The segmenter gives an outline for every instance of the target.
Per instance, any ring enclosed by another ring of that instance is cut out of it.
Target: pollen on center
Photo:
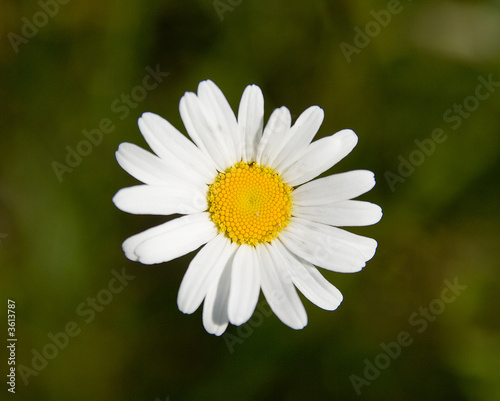
[[[207,198],[211,218],[218,228],[220,232],[224,232],[231,240],[239,245],[243,244],[254,245],[259,243],[270,242],[277,237],[278,233],[289,224],[292,204],[291,196],[292,188],[283,182],[279,174],[274,172],[272,168],[261,166],[254,162],[246,163],[241,161],[223,172],[219,173],[215,180],[209,187]]]

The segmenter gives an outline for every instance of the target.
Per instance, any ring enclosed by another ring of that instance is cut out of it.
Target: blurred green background
[[[7,338],[7,299],[16,301],[17,370],[16,397],[23,400],[445,400],[500,400],[499,238],[500,46],[500,1],[262,1],[244,0],[192,1],[65,2],[4,0],[1,5],[0,90],[1,113],[0,160],[0,285],[3,307],[1,336]],[[236,111],[244,86],[255,83],[264,90],[266,119],[274,108],[286,104],[295,118],[313,103],[325,109],[325,120],[317,138],[349,127],[357,132],[360,142],[351,155],[328,172],[332,173],[361,168],[374,170],[379,184],[361,199],[381,204],[385,214],[380,224],[350,230],[377,239],[379,251],[360,274],[324,273],[344,293],[344,301],[336,312],[323,311],[304,299],[310,322],[301,332],[288,328],[275,317],[261,314],[267,310],[262,297],[255,318],[240,328],[230,326],[224,338],[206,334],[201,322],[201,309],[188,317],[177,310],[176,297],[180,281],[193,254],[153,267],[131,262],[122,254],[121,243],[127,237],[166,220],[158,216],[131,216],[116,209],[110,199],[119,188],[136,184],[115,162],[114,152],[124,140],[147,148],[135,121],[145,110],[159,113],[184,132],[177,105],[184,91],[195,91],[199,80],[214,79]],[[58,178],[53,163],[67,164],[68,146],[74,151],[85,137],[82,131],[95,129],[110,124],[99,145],[80,149],[85,155]],[[402,347],[394,358],[384,357],[381,345],[394,342],[403,331],[409,334],[412,344]],[[154,90],[139,90],[148,68],[167,74]],[[447,280],[467,287],[450,303],[441,302]],[[123,271],[131,277],[121,291],[107,292],[111,278]],[[33,367],[35,354],[44,350],[52,358]],[[4,382],[8,369],[5,344],[0,364]],[[436,129],[441,129],[441,143],[428,144]],[[91,311],[89,302],[98,295],[104,304]],[[378,372],[364,372],[368,363],[384,367]],[[60,334],[70,322],[71,337]],[[419,149],[418,143],[428,143],[426,155]],[[19,365],[33,370],[20,376]]]

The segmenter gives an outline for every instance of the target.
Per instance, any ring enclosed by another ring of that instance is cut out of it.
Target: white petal
[[[115,154],[119,165],[128,173],[140,181],[147,184],[154,185],[174,184],[180,180],[174,175],[165,162],[156,156],[134,144],[125,142],[120,144]]]
[[[254,311],[258,301],[260,290],[260,270],[255,248],[252,246],[241,245],[235,254],[232,269],[230,294],[229,296],[228,311],[229,321],[235,325],[241,325],[250,319]]]
[[[206,183],[210,183],[217,174],[214,162],[203,153],[196,145],[180,132],[165,119],[153,113],[148,113],[143,114],[138,123],[141,132],[153,151],[164,160],[171,160],[174,166],[178,166],[176,170],[183,174],[186,170],[197,177],[201,177],[202,182]]]
[[[196,249],[209,241],[217,235],[217,229],[211,220],[208,213],[204,212],[202,213],[187,215],[170,221],[162,225],[146,231],[130,238],[124,242],[123,246],[126,253],[130,254],[131,246],[136,245],[132,251],[136,256],[138,261],[144,264],[153,264],[166,262],[186,254]]]
[[[324,112],[319,106],[311,106],[300,115],[295,123],[291,128],[285,145],[274,162],[273,167],[278,171],[282,171],[298,160],[312,140],[318,131],[324,119]]]
[[[332,175],[309,182],[294,190],[292,195],[294,204],[305,206],[313,206],[330,204],[341,201],[347,200],[361,195],[372,189],[375,184],[375,180],[373,172],[366,170],[355,170],[351,171]]]
[[[137,261],[138,257],[135,253],[135,249],[142,243],[147,240],[155,237],[160,235],[169,230],[170,225],[169,224],[177,219],[170,221],[148,229],[140,233],[134,235],[128,238],[123,242],[122,247],[127,258],[133,261]]]
[[[302,226],[321,234],[329,236],[330,238],[343,243],[356,249],[363,257],[365,261],[370,260],[374,255],[377,247],[377,243],[374,239],[352,233],[343,229],[298,218],[294,218],[295,223],[302,225]]]
[[[227,309],[231,277],[231,266],[232,260],[230,259],[223,270],[219,278],[213,282],[210,286],[205,299],[203,307],[203,314],[202,316],[203,324],[207,332],[219,336],[223,334],[228,325],[228,318]]]
[[[330,270],[348,273],[360,271],[365,266],[365,262],[373,257],[377,245],[376,241],[370,238],[359,236],[338,228],[305,220],[292,217],[290,220],[290,226],[285,228],[280,235],[280,239],[287,248],[293,253],[315,265]]]
[[[246,162],[254,161],[256,157],[257,149],[262,136],[264,115],[264,99],[261,89],[255,85],[248,85],[244,91],[240,103],[238,113],[238,122],[240,129],[244,137],[244,156],[243,160]]]
[[[270,167],[282,148],[285,146],[289,131],[290,131],[291,119],[290,111],[284,106],[274,110],[269,119],[264,130],[263,134],[258,146],[256,160],[259,164],[263,164]]]
[[[242,159],[243,143],[243,137],[238,125],[235,115],[223,93],[217,85],[210,80],[200,82],[198,89],[198,97],[207,112],[213,114],[217,123],[217,130],[224,136],[224,140],[228,145],[229,154],[232,159],[231,165]]]
[[[191,262],[182,280],[178,293],[177,302],[179,309],[184,313],[191,314],[198,308],[205,297],[209,288],[213,283],[218,281],[223,270],[227,264],[229,259],[233,256],[237,248],[236,244],[232,243],[224,234],[220,234],[205,245],[195,256]]]
[[[310,144],[305,151],[297,161],[282,171],[281,172],[284,181],[291,186],[297,186],[314,178],[330,168],[351,152],[357,142],[357,136],[352,130],[343,130],[333,135],[320,139]]]
[[[261,282],[262,290],[270,307],[279,319],[288,326],[294,329],[301,329],[307,325],[307,315],[304,307],[286,270],[286,260],[282,257],[280,252],[275,249],[273,245],[264,244],[256,248],[259,259],[261,271]]]
[[[179,109],[184,124],[189,135],[199,148],[212,158],[219,170],[223,171],[233,163],[233,158],[232,151],[234,148],[234,143],[227,143],[227,138],[220,130],[218,126],[219,122],[216,120],[215,116],[208,113],[194,93],[188,92],[181,98]]]
[[[325,224],[337,226],[363,226],[375,224],[382,218],[382,209],[377,205],[369,202],[350,200],[317,206],[311,206],[293,205],[292,214],[297,217]]]
[[[138,214],[167,215],[178,213],[181,214],[188,214],[201,212],[207,210],[208,206],[206,198],[206,191],[193,185],[186,184],[184,185],[155,186],[147,185],[141,185],[120,189],[113,198],[114,204],[121,210],[129,213]]]
[[[323,277],[316,267],[304,260],[297,257],[289,252],[287,248],[278,240],[275,245],[288,262],[287,266],[291,279],[298,289],[313,303],[319,307],[328,310],[334,310],[339,306],[342,301],[343,297],[340,291]]]

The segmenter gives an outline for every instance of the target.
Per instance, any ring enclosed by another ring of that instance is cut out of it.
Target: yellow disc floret
[[[214,183],[210,185],[207,196],[210,215],[220,232],[224,232],[231,240],[239,245],[243,244],[254,245],[259,243],[270,242],[275,238],[282,229],[288,225],[292,206],[291,196],[292,188],[283,182],[279,174],[274,172],[272,168],[261,166],[254,162],[248,163],[241,161],[217,176]]]

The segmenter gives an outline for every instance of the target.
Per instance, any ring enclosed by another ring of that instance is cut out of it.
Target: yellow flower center
[[[279,174],[274,172],[272,168],[261,166],[254,162],[246,163],[241,161],[217,176],[214,183],[210,185],[207,196],[210,215],[220,232],[224,232],[231,240],[239,245],[243,244],[254,245],[259,243],[270,242],[275,238],[281,230],[289,224],[290,212],[292,205],[291,196],[292,188],[283,182]]]

